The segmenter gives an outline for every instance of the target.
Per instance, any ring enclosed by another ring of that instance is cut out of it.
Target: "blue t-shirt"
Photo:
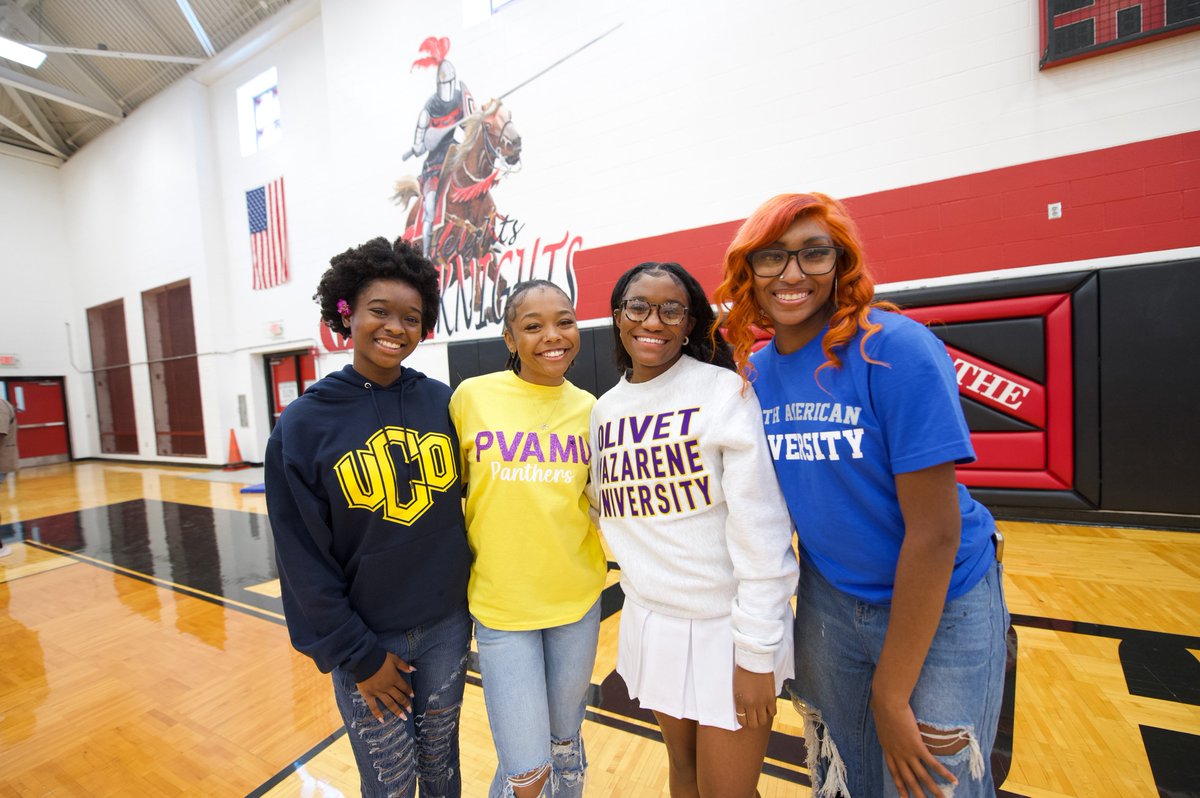
[[[803,558],[837,588],[864,601],[883,604],[891,602],[896,567],[905,529],[893,476],[949,462],[972,462],[974,453],[962,411],[952,362],[942,342],[923,326],[899,314],[872,309],[869,320],[883,325],[866,343],[868,356],[887,365],[869,364],[859,351],[863,331],[837,352],[844,365],[815,371],[826,359],[821,346],[824,331],[796,353],[782,355],[772,342],[751,357],[756,370],[753,384],[763,409],[764,425],[778,477],[798,533]],[[957,486],[963,529],[947,596],[950,600],[964,594],[982,577],[995,554],[990,540],[995,527],[993,517],[961,484]]]

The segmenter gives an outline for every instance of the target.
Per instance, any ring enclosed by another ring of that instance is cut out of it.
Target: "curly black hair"
[[[519,282],[511,291],[506,301],[503,323],[504,328],[515,341],[512,325],[519,305],[518,300],[527,292],[533,289],[551,289],[560,293],[571,304],[569,295],[558,285],[550,281],[541,279],[533,279]],[[521,362],[517,353],[514,349],[509,355],[505,368],[519,374]]]
[[[630,284],[638,277],[645,274],[667,274],[687,293],[689,314],[695,321],[695,326],[682,350],[683,354],[690,356],[700,361],[737,371],[732,353],[719,328],[716,316],[701,285],[693,276],[676,262],[643,262],[627,270],[617,281],[610,298],[614,335],[616,363],[621,370],[632,369],[632,360],[622,342],[616,316]]]
[[[350,335],[336,306],[343,299],[353,308],[361,291],[371,282],[381,279],[397,280],[408,284],[420,295],[422,303],[422,337],[427,336],[437,325],[439,304],[438,273],[433,263],[421,253],[420,247],[399,238],[391,245],[384,237],[378,237],[331,258],[329,267],[322,276],[313,299],[320,305],[322,322],[333,331],[346,337]]]

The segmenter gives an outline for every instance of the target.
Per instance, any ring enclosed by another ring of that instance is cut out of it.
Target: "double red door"
[[[18,454],[21,467],[26,467],[66,461],[70,459],[70,451],[63,378],[19,378],[0,381],[4,388],[2,393],[17,411],[18,433]]]

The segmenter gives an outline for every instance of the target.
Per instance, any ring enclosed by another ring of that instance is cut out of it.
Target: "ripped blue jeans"
[[[506,798],[513,795],[513,785],[534,784],[544,773],[547,777],[542,795],[558,798],[576,798],[583,795],[586,760],[581,730],[595,657],[600,620],[600,600],[577,622],[547,629],[523,631],[494,630],[476,620],[476,637],[485,702],[499,764],[489,791],[490,798]]]
[[[795,630],[796,677],[789,687],[805,720],[805,737],[814,798],[896,796],[896,789],[885,764],[870,706],[871,684],[888,626],[890,606],[862,602],[830,585],[807,560],[803,562],[798,591]],[[1002,697],[1006,655],[1005,635],[1010,621],[1003,594],[1001,564],[996,561],[977,584],[960,597],[947,602],[910,701],[916,720],[930,728],[922,736],[940,761],[959,780],[956,789],[943,791],[958,798],[992,798],[995,794],[989,759],[996,733]]]
[[[373,798],[414,798],[419,782],[421,798],[459,798],[461,794],[461,774],[459,764],[459,720],[471,631],[471,619],[464,608],[436,622],[394,635],[379,638],[380,645],[417,669],[409,677],[413,692],[413,709],[404,720],[384,709],[385,722],[380,724],[370,712],[351,673],[336,668],[332,674],[335,695],[359,769],[362,796]]]

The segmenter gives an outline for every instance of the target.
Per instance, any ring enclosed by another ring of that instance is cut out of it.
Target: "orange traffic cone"
[[[242,457],[234,430],[231,428],[230,432],[229,455],[228,463],[221,469],[228,471],[242,469],[252,467]]]

